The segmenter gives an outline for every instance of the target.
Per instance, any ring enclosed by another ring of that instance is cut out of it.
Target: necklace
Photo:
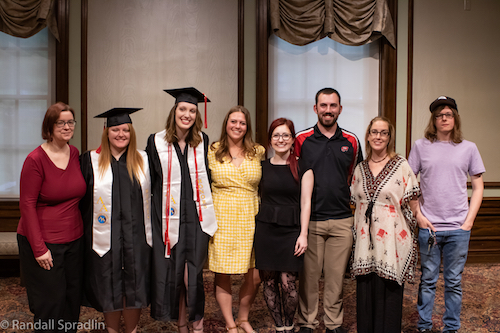
[[[242,150],[240,147],[240,151],[236,154],[238,155],[234,156],[231,154],[232,153],[228,151],[228,153],[232,160],[236,160],[241,157]]]
[[[229,152],[229,156],[230,156],[232,160],[236,160],[241,157],[239,156],[232,156]]]
[[[382,159],[378,160],[377,161],[372,158],[371,159],[372,162],[377,163],[381,162],[386,159],[386,158],[388,155],[387,153]]]

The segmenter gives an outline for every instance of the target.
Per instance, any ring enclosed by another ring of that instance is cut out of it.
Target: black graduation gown
[[[151,247],[147,244],[144,223],[143,198],[140,184],[137,180],[131,181],[127,170],[126,159],[127,151],[122,155],[118,161],[112,158],[111,166],[113,175],[112,196],[111,239],[111,249],[101,258],[92,248],[93,200],[93,192],[94,180],[90,152],[86,152],[81,157],[81,165],[82,173],[87,184],[87,192],[80,204],[84,224],[85,246],[85,296],[90,305],[99,311],[108,312],[122,310],[124,296],[126,300],[126,308],[143,308],[148,306],[150,301],[150,277]]]
[[[187,144],[182,154],[178,144],[174,143],[181,169],[181,191],[179,229],[179,238],[177,243],[171,250],[170,258],[165,258],[165,246],[162,233],[162,185],[163,174],[157,150],[154,141],[155,133],[149,137],[146,150],[148,154],[150,164],[152,195],[153,262],[151,288],[151,315],[154,319],[165,321],[178,319],[180,292],[185,288],[184,281],[184,271],[186,263],[188,268],[188,280],[187,303],[190,322],[202,319],[204,315],[205,296],[203,282],[203,270],[208,254],[208,244],[210,236],[202,231],[199,220],[193,193],[192,184],[187,163]],[[208,136],[202,132],[204,141],[206,170],[209,175],[207,154],[208,150]]]

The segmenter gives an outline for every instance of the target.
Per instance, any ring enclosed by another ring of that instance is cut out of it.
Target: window
[[[26,39],[13,37],[0,31],[0,94],[0,198],[15,198],[19,196],[19,176],[26,156],[34,149],[43,142],[41,135],[41,126],[46,109],[55,102],[55,38],[46,28],[33,36]]]
[[[272,34],[269,44],[269,102],[268,125],[276,118],[283,117],[291,119],[294,123],[297,132],[312,126],[317,123],[317,117],[313,110],[314,100],[316,92],[325,87],[332,87],[340,92],[343,109],[338,121],[339,126],[357,134],[364,149],[364,134],[371,119],[379,115],[379,43],[375,42],[361,46],[347,46],[334,41],[328,37],[304,46],[295,46]]]

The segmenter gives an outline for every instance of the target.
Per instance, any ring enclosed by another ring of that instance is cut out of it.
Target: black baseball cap
[[[455,99],[445,96],[441,96],[439,97],[431,103],[429,108],[431,113],[438,107],[441,106],[448,106],[458,111],[457,105]]]

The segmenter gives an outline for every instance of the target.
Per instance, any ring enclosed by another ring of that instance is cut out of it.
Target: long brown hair
[[[219,146],[216,150],[215,146],[215,142],[211,145],[211,149],[216,151],[215,154],[216,160],[223,164],[223,158],[229,155],[229,145],[228,138],[226,130],[229,117],[232,113],[239,112],[244,113],[247,129],[243,141],[243,150],[245,157],[249,158],[253,158],[256,154],[256,144],[253,140],[252,135],[251,120],[249,111],[243,106],[238,105],[231,108],[226,115],[223,122],[221,131],[221,135],[219,141]]]
[[[442,110],[447,107],[451,110],[454,116],[454,126],[451,133],[451,140],[455,143],[461,143],[463,140],[463,135],[461,131],[461,122],[460,117],[457,110],[451,107],[443,105],[436,108],[432,113],[425,131],[424,135],[429,141],[433,142],[437,141],[437,129],[435,123],[437,121],[436,116],[439,115]]]
[[[197,106],[196,107],[196,116],[195,121],[193,125],[190,129],[188,134],[186,138],[186,143],[192,147],[196,147],[203,141],[200,134],[203,124],[202,118]],[[165,127],[166,131],[165,140],[170,143],[178,142],[179,138],[178,138],[176,129],[175,114],[179,103],[175,103],[175,104],[170,111],[169,115],[168,115]]]
[[[134,178],[139,181],[140,173],[144,173],[143,164],[143,159],[141,155],[137,150],[136,138],[136,134],[132,124],[129,123],[128,125],[130,132],[130,139],[127,152],[127,169],[130,178],[133,182]],[[101,176],[104,174],[108,167],[110,167],[112,155],[108,136],[109,128],[110,127],[106,127],[103,131],[101,138],[101,152],[99,155],[98,164],[98,168]]]
[[[296,136],[295,135],[295,131],[293,122],[289,119],[285,118],[278,118],[273,121],[270,126],[268,133],[268,147],[272,147],[271,140],[272,142],[272,137],[274,130],[278,127],[282,125],[286,125],[290,131],[293,139],[295,140]],[[299,181],[297,156],[295,155],[295,151],[292,146],[292,148],[289,155],[287,159],[287,163],[294,178],[297,182]]]
[[[366,160],[370,159],[372,155],[372,149],[368,141],[370,134],[371,128],[374,122],[379,121],[383,121],[387,123],[389,128],[389,140],[387,148],[387,154],[389,158],[393,158],[396,154],[395,149],[395,129],[393,125],[388,118],[379,116],[372,119],[369,124],[366,131],[365,138],[365,147],[367,155]]]

